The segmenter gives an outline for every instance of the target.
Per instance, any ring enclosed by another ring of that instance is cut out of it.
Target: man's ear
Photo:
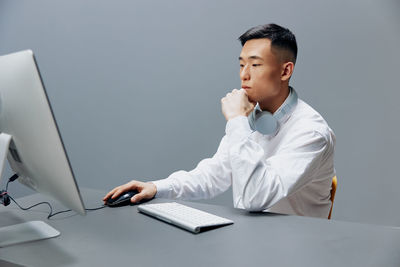
[[[293,73],[294,67],[294,63],[292,62],[286,62],[282,65],[281,80],[281,81],[285,81],[289,80]]]

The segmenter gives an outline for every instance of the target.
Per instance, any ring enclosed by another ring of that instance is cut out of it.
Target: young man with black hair
[[[234,207],[254,211],[264,211],[327,218],[331,207],[330,197],[331,181],[335,175],[334,156],[335,136],[323,117],[302,100],[297,98],[297,93],[289,84],[297,57],[296,37],[287,29],[275,24],[267,24],[251,28],[238,38],[243,46],[239,57],[242,88],[233,90],[221,99],[222,111],[227,121],[226,134],[222,139],[216,154],[211,158],[202,160],[193,171],[178,171],[173,173],[166,179],[146,183],[133,180],[112,190],[102,199],[115,198],[126,191],[135,189],[140,192],[131,199],[133,203],[154,197],[191,200],[211,198],[225,191],[232,185]]]

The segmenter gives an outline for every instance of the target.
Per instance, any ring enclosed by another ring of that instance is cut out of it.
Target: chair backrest
[[[331,196],[330,199],[332,203],[328,218],[329,219],[331,219],[331,215],[333,207],[335,196],[337,185],[337,178],[335,175],[332,180],[331,192]]]

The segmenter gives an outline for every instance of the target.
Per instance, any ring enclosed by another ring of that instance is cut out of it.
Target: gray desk
[[[85,217],[71,213],[58,216],[48,221],[46,207],[38,208],[34,211],[21,211],[14,204],[7,207],[0,207],[0,227],[14,223],[38,219],[46,221],[62,233],[60,237],[41,241],[12,246],[0,249],[0,266],[121,266],[281,266],[400,266],[400,232],[399,228],[378,226],[285,215],[252,213],[226,207],[179,201],[190,206],[232,219],[236,224],[200,233],[196,235],[137,212],[136,206],[127,206],[119,208],[108,208],[90,212]],[[87,189],[81,191],[87,207],[95,207],[101,204],[100,200],[105,192]],[[35,195],[18,199],[24,205],[48,199],[39,195]],[[53,201],[56,210],[62,208]],[[151,202],[158,202],[164,200],[155,199]],[[7,265],[6,262],[18,264]]]

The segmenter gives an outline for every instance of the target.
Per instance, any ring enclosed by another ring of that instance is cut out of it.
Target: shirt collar
[[[297,104],[298,100],[298,96],[296,91],[295,91],[293,87],[289,86],[289,94],[288,96],[282,104],[273,114],[273,115],[279,123],[283,123],[289,118]],[[257,103],[255,108],[256,110],[256,114],[262,112],[261,107],[260,109],[259,103]]]

